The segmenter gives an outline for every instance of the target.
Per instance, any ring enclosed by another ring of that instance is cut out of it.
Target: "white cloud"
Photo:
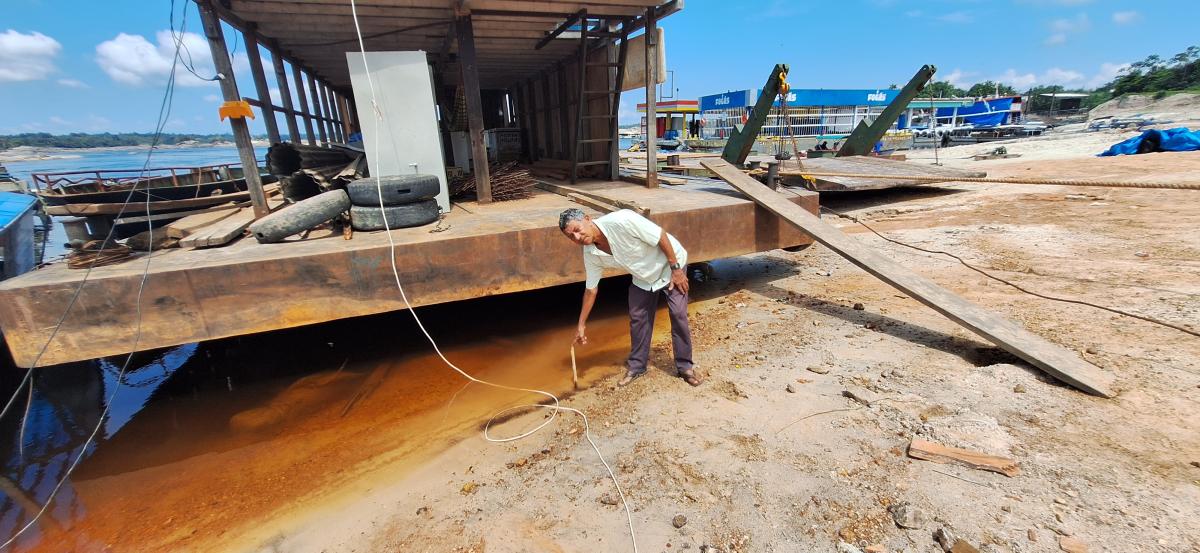
[[[1066,86],[1076,85],[1082,82],[1084,78],[1083,74],[1079,72],[1071,70],[1066,70],[1055,67],[1049,69],[1040,76],[1038,82],[1044,84],[1060,84]]]
[[[1038,77],[1032,73],[1019,73],[1015,70],[1010,68],[1001,75],[991,79],[998,82],[1009,85],[1020,91],[1026,90],[1038,82]]]
[[[955,86],[961,88],[973,82],[967,79],[979,73],[975,72],[965,72],[960,69],[956,68],[954,70],[938,79],[941,80],[946,81]]]
[[[1062,18],[1051,21],[1050,26],[1053,31],[1060,32],[1081,32],[1090,29],[1090,20],[1086,13],[1080,13],[1072,18]]]
[[[1063,18],[1052,20],[1049,24],[1051,34],[1045,39],[1044,44],[1048,46],[1054,46],[1066,43],[1069,35],[1081,33],[1088,31],[1091,27],[1091,22],[1086,13],[1079,13],[1075,17],[1069,18]]]
[[[120,33],[113,39],[103,42],[96,47],[96,62],[114,81],[135,86],[162,83],[169,76],[174,60],[176,48],[176,40],[168,29],[156,33],[156,45],[142,36]],[[184,66],[184,62],[190,64],[197,73],[206,78],[215,74],[208,45],[205,39],[198,34],[188,32],[179,36],[181,62],[176,65],[176,84],[183,86],[208,86],[216,83],[193,76]]]
[[[282,105],[281,94],[279,88],[269,88],[269,93],[270,99],[272,104],[277,106]]]
[[[1053,46],[1060,45],[1065,43],[1067,38],[1065,33],[1053,33],[1045,39],[1044,44],[1048,46]]]
[[[208,94],[203,97],[203,101],[214,103],[223,101],[223,96],[216,94]]]
[[[906,17],[915,18],[922,16],[924,14],[923,10],[916,9],[914,10],[910,10],[905,12],[904,14]]]
[[[55,39],[38,32],[25,34],[9,29],[0,35],[0,82],[10,82],[43,80],[56,71],[53,61],[63,47]]]
[[[1112,21],[1119,25],[1129,24],[1140,20],[1141,16],[1137,11],[1119,11],[1112,14]]]
[[[66,78],[57,80],[59,85],[65,86],[71,88],[79,88],[83,89],[90,88],[90,86],[83,82],[75,79]]]
[[[961,11],[957,11],[955,12],[951,12],[937,17],[937,20],[945,23],[958,24],[966,24],[974,21],[974,17],[969,12]]]
[[[1106,63],[1101,64],[1099,71],[1088,81],[1087,86],[1090,88],[1096,88],[1102,86],[1116,78],[1123,71],[1129,67],[1130,63]]]
[[[59,126],[65,126],[70,124],[70,122],[58,116],[50,116],[48,119],[49,123]]]

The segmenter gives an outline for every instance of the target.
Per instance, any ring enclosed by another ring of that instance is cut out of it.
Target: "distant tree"
[[[893,83],[894,84],[890,84],[888,87],[889,90],[893,90],[898,89],[898,85]]]
[[[81,133],[73,133],[62,135],[54,135],[47,133],[24,133],[15,135],[0,136],[0,149],[7,149],[22,146],[71,148],[81,148],[135,146],[145,146],[155,143],[155,133],[99,133],[95,134]],[[163,134],[158,136],[157,145],[174,145],[186,142],[194,142],[200,144],[207,144],[232,141],[232,135],[226,134]]]
[[[966,96],[966,91],[956,87],[947,81],[936,81],[926,86],[922,95],[935,98],[958,97]]]
[[[973,97],[980,97],[991,96],[997,93],[1002,96],[1013,96],[1019,94],[1014,88],[1008,85],[988,80],[975,84],[966,92],[966,96]]]

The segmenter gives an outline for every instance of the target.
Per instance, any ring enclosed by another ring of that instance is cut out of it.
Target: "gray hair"
[[[572,221],[580,221],[582,222],[585,216],[584,212],[578,208],[568,208],[560,213],[559,222],[560,231],[565,229],[566,226]]]

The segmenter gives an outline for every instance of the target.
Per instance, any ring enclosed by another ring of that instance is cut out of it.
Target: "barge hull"
[[[164,250],[153,254],[141,302],[141,332],[137,351],[262,332],[405,309],[392,277],[386,234],[357,232],[349,242],[338,234],[264,245],[246,237],[224,248]],[[414,307],[581,282],[584,276],[579,248],[565,239],[557,227],[557,214],[567,207],[583,207],[555,194],[539,193],[529,200],[486,204],[462,203],[438,226],[393,230],[400,279]],[[687,248],[692,263],[811,243],[811,239],[722,183],[653,189],[622,183],[596,181],[575,186],[650,208],[650,218],[676,236]],[[63,326],[36,365],[46,366],[130,352],[138,325],[137,295],[145,258],[139,257],[93,270]],[[18,367],[31,366],[85,274],[59,263],[0,283],[0,326]],[[790,199],[815,214],[818,208],[816,194],[797,190]]]

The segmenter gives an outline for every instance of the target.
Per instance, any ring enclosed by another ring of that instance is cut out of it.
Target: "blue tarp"
[[[1139,135],[1113,145],[1106,151],[1097,156],[1112,156],[1164,151],[1191,151],[1200,150],[1200,131],[1191,131],[1185,127],[1164,130],[1148,130]]]

